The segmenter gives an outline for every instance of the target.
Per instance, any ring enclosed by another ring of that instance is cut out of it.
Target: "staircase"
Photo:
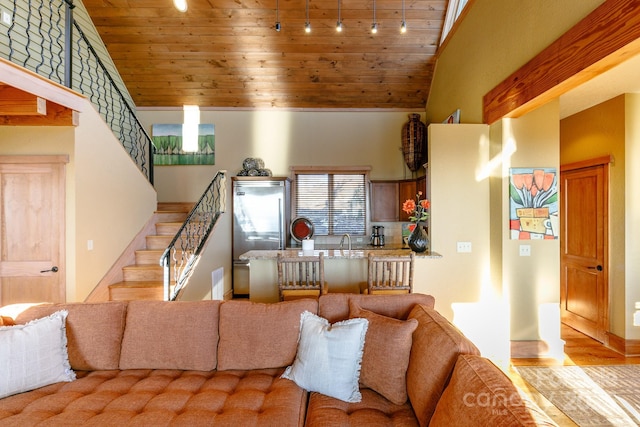
[[[135,251],[135,264],[123,267],[123,281],[109,285],[109,299],[113,301],[120,300],[163,300],[163,269],[159,262],[163,253],[181,227],[193,205],[188,203],[158,203],[158,209],[156,213],[158,220],[155,225],[155,234],[150,234],[145,237],[146,247]]]

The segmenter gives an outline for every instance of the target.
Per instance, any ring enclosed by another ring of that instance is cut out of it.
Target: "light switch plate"
[[[10,26],[12,23],[12,16],[6,11],[2,10],[1,13],[1,17],[2,23],[8,26]]]
[[[471,253],[472,251],[472,246],[471,242],[457,242],[457,252],[460,253]]]
[[[519,255],[522,256],[531,256],[531,246],[529,245],[520,245],[519,250]]]

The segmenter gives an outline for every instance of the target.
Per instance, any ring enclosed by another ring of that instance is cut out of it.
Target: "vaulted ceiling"
[[[137,107],[180,107],[185,104],[224,108],[295,108],[422,110],[426,104],[448,0],[340,0],[308,0],[308,15],[312,31],[307,34],[304,30],[307,17],[305,0],[188,0],[188,10],[184,13],[177,11],[170,0],[82,0]],[[400,34],[403,3],[408,32]],[[344,30],[337,33],[338,3]],[[370,33],[374,17],[374,4],[378,34]],[[276,19],[281,23],[281,31],[275,31]]]

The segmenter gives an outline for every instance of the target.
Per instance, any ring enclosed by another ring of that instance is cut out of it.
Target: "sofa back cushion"
[[[431,420],[430,426],[437,427],[441,426],[446,427],[453,425],[462,427],[487,426],[552,426],[556,425],[540,408],[518,389],[506,375],[489,360],[478,356],[462,355],[457,360],[450,382],[439,401]]]
[[[34,305],[16,316],[16,323],[23,324],[32,320],[48,316],[55,312],[62,310],[68,311],[66,322],[67,345],[69,360],[72,370],[109,370],[118,369],[119,365],[121,345],[127,308],[127,302],[102,302],[100,303],[70,303]]]
[[[171,369],[208,371],[216,368],[216,360],[218,336],[218,325],[220,301],[131,301],[128,308],[120,361],[120,369]]]
[[[407,373],[407,392],[411,403],[421,427],[427,426],[434,412],[436,405],[450,378],[459,354],[481,354],[476,346],[446,319],[433,309],[427,306],[419,305],[412,310],[408,318],[418,320],[418,326],[413,335],[413,340]]]
[[[331,323],[348,319],[350,314],[350,302],[352,302],[361,308],[385,316],[403,320],[407,319],[411,311],[416,304],[421,304],[433,309],[435,302],[434,296],[415,293],[399,295],[372,295],[341,293],[330,293],[321,296],[319,300],[318,313],[320,316],[325,318]]]
[[[285,367],[293,363],[296,353],[300,327],[301,314],[306,310],[316,315],[318,307],[317,299],[302,299],[269,304],[257,303],[246,301],[225,301],[220,307],[220,341],[218,347],[218,370],[247,370]]]

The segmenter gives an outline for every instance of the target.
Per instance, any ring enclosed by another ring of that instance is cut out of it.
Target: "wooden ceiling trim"
[[[46,115],[46,100],[24,91],[0,83],[0,115],[31,116]]]
[[[485,123],[491,124],[504,117],[518,117],[552,100],[596,76],[616,66],[640,52],[640,2],[632,0],[608,0],[600,6],[531,60],[486,94],[483,99],[483,119]]]
[[[79,114],[78,112],[51,102],[45,100],[47,115],[16,115],[6,114],[0,110],[0,125],[7,126],[79,126]]]

